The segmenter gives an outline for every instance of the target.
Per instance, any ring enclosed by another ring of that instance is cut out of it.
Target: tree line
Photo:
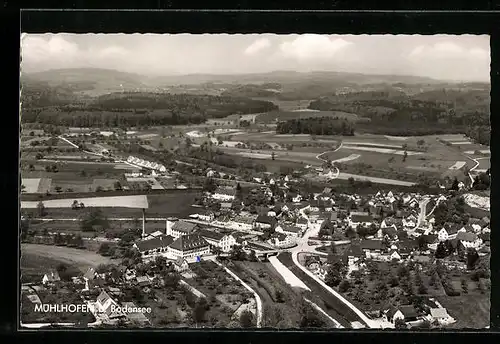
[[[276,132],[280,134],[300,134],[323,135],[339,135],[350,136],[354,135],[354,127],[353,123],[346,120],[326,117],[322,117],[318,118],[312,118],[296,119],[280,122],[277,125]]]
[[[79,103],[76,99],[70,105],[66,102],[48,100],[41,102],[34,101],[37,96],[42,97],[44,93],[27,96],[30,100],[23,103],[22,119],[23,123],[32,123],[55,124],[74,127],[102,127],[176,125],[197,124],[205,122],[209,118],[222,118],[236,113],[243,114],[272,111],[278,108],[270,102],[245,98],[189,95],[183,94],[179,95],[148,93],[114,93],[100,97],[91,102]]]

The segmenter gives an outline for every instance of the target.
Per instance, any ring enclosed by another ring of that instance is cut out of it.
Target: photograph
[[[202,34],[21,33],[20,38],[19,223],[19,330],[65,329],[258,330],[437,330],[488,329],[490,324],[490,134],[490,36],[484,35]]]

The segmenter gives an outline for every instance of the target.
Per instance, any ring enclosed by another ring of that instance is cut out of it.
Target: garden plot
[[[481,154],[491,154],[491,150],[489,149],[485,149],[481,150],[469,150],[464,152],[465,154],[469,154],[472,155],[477,153],[478,151]]]
[[[114,169],[129,170],[135,171],[139,171],[140,169],[141,168],[131,165],[130,165],[123,163],[119,163],[114,166]]]
[[[237,154],[244,157],[258,159],[270,159],[272,158],[272,154],[255,153],[245,152],[238,152]]]
[[[344,144],[349,145],[362,146],[366,146],[371,147],[369,146],[378,147],[384,147],[391,148],[400,149],[403,147],[400,145],[395,145],[378,143],[360,142],[344,141]]]
[[[127,182],[136,183],[147,183],[151,185],[152,189],[157,190],[164,189],[164,188],[155,178],[151,177],[127,177]]]
[[[384,137],[390,140],[397,141],[406,141],[408,138],[409,137],[397,136],[384,135]]]
[[[376,147],[368,147],[352,145],[348,145],[344,144],[341,149],[359,150],[371,152],[375,152],[380,153],[387,154],[404,155],[405,150],[399,149],[382,148]],[[423,152],[406,151],[408,156],[413,155],[421,155],[422,153]]]
[[[457,161],[455,164],[449,167],[450,170],[457,170],[463,168],[466,164],[466,162],[464,161]]]
[[[362,156],[358,154],[352,154],[346,157],[334,160],[332,160],[332,162],[341,163],[358,159],[358,158]]]
[[[148,200],[146,195],[136,195],[134,196],[118,196],[102,197],[80,198],[75,199],[80,203],[84,203],[85,207],[114,207],[137,208],[148,208]],[[65,199],[45,200],[43,203],[46,208],[71,208],[75,198],[67,198]],[[30,209],[36,209],[39,202],[35,201],[21,201],[21,208]]]
[[[48,178],[40,178],[39,184],[38,187],[38,193],[45,193],[49,191],[50,191],[52,184],[52,179]]]
[[[114,187],[115,183],[119,180],[115,179],[95,179],[93,180],[93,184],[92,186],[95,191],[97,188],[101,188],[104,190],[113,190],[116,188]]]
[[[143,134],[141,135],[137,135],[138,138],[144,139],[153,138],[159,136],[158,134]]]
[[[454,141],[456,142],[446,141],[453,145],[468,145],[473,143],[469,141]]]
[[[22,184],[25,188],[24,187],[24,192],[29,193],[37,193],[39,189],[40,181],[42,179],[38,178],[23,178],[22,180]]]

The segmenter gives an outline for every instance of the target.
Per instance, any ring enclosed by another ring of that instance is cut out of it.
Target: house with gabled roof
[[[277,222],[276,218],[268,216],[269,215],[260,215],[255,219],[254,224],[254,228],[267,229],[274,228]]]
[[[167,221],[167,225],[166,234],[171,236],[176,239],[184,235],[194,234],[198,230],[200,226],[197,224],[189,222],[183,220],[179,220],[176,218],[168,218]]]
[[[217,232],[213,230],[205,229],[200,229],[197,233],[209,243],[212,247],[216,247],[220,248],[222,252],[229,252],[236,243],[236,239],[230,234],[225,234]]]
[[[389,322],[394,323],[398,320],[402,320],[406,322],[410,322],[418,320],[418,313],[413,305],[401,305],[403,306],[389,308],[388,310],[384,312],[385,317]]]
[[[98,297],[94,305],[95,310],[100,317],[104,316],[108,320],[116,320],[125,318],[125,314],[119,311],[119,305],[106,291],[102,291]]]
[[[479,237],[475,233],[465,232],[459,232],[456,237],[457,240],[460,241],[464,248],[472,248],[477,249],[481,246],[483,242],[481,238]]]
[[[138,241],[132,246],[140,252],[143,259],[151,259],[157,256],[168,256],[168,246],[174,241],[174,237],[166,235],[162,235],[151,239]]]
[[[297,226],[290,224],[283,223],[276,226],[275,230],[276,232],[285,234],[285,235],[297,238],[302,236],[303,232],[303,229]]]
[[[273,234],[270,239],[267,240],[267,243],[277,248],[288,247],[294,244],[295,240],[291,237],[285,234],[281,233],[278,232]]]
[[[299,217],[296,222],[296,226],[300,228],[303,231],[307,230],[307,229],[309,226],[309,222],[306,218],[302,217]]]
[[[168,250],[169,255],[175,259],[180,258],[178,257],[184,258],[189,261],[196,261],[197,258],[210,253],[210,245],[204,238],[197,234],[190,234],[181,236],[175,240],[172,244],[169,245]]]
[[[56,269],[51,269],[45,274],[44,275],[42,279],[42,283],[45,285],[52,284],[61,280],[59,274]]]
[[[236,189],[233,187],[220,187],[215,190],[211,197],[214,199],[222,201],[231,201],[235,199],[236,193]]]
[[[366,226],[370,226],[373,222],[374,221],[372,217],[372,216],[367,213],[351,213],[351,214],[348,218],[349,227],[350,226],[354,229],[355,229],[360,225]]]
[[[189,270],[189,265],[186,259],[182,257],[179,257],[171,263],[173,264],[175,270],[178,272],[184,272],[188,270]]]

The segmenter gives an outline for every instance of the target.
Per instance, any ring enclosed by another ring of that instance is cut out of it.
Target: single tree
[[[240,326],[243,328],[249,328],[254,326],[254,317],[252,313],[250,311],[246,310],[241,313],[239,318]]]

